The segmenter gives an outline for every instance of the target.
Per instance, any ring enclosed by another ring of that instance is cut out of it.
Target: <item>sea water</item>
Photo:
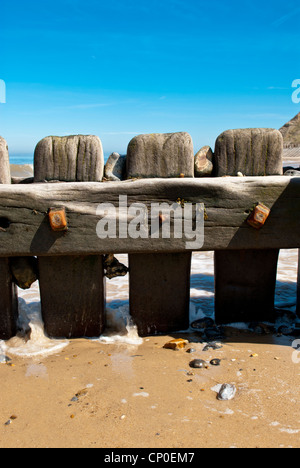
[[[20,315],[19,320],[20,335],[7,342],[0,341],[0,355],[5,353],[25,357],[45,356],[59,351],[69,344],[69,340],[56,340],[50,339],[45,335],[41,313],[39,286],[37,281],[30,289],[25,291],[18,289]],[[138,335],[137,329],[130,316],[128,296],[129,286],[129,280],[128,276],[107,280],[106,298],[107,302],[107,328],[102,336],[93,338],[102,343],[110,344],[115,343],[138,346],[144,341]],[[214,317],[214,252],[198,252],[193,254],[192,258],[190,310],[190,323],[205,316]],[[281,250],[279,258],[275,302],[275,306],[280,309],[287,309],[296,312],[298,260],[298,249]],[[23,173],[25,177],[30,177],[29,172],[32,176],[33,167],[27,159],[20,159],[26,164],[12,165],[12,175]],[[128,261],[128,255],[117,255],[118,260],[126,265]],[[243,324],[236,324],[236,326],[243,326]]]

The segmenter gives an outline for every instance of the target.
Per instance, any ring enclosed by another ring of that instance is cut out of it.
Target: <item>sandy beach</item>
[[[181,333],[174,335],[139,338],[134,327],[125,328],[126,296],[128,276],[108,282],[107,294],[110,316],[110,329],[105,337],[95,340],[84,339],[64,341],[50,340],[44,336],[38,313],[39,307],[36,283],[32,290],[20,293],[21,316],[27,310],[32,329],[30,339],[15,338],[6,344],[5,354],[12,360],[0,365],[1,392],[0,407],[0,447],[53,448],[161,448],[212,448],[299,447],[300,419],[299,404],[300,356],[292,346],[295,337],[250,333],[241,323],[235,328],[230,327],[225,330],[226,337],[220,349],[203,351],[205,346],[198,332]],[[198,253],[193,261],[191,288],[191,319],[199,317],[204,310],[208,315],[213,313],[213,272],[212,253]],[[276,299],[279,308],[295,302],[297,263],[297,250],[281,252]],[[234,384],[238,391],[232,401],[217,401],[218,386],[224,383]],[[178,351],[163,348],[165,344],[176,337],[188,340],[186,347]],[[188,364],[194,359],[202,359],[208,364],[207,368],[195,369]],[[220,366],[210,364],[211,359],[221,359]],[[193,353],[186,352],[190,348],[195,348]]]
[[[221,349],[202,352],[203,345],[197,342],[197,336],[184,336],[197,351],[191,355],[184,350],[174,351],[162,347],[172,336],[151,337],[138,347],[125,345],[109,345],[83,340],[74,340],[61,352],[43,359],[29,359],[15,358],[6,365],[0,366],[1,390],[0,413],[0,448],[18,447],[49,448],[94,448],[196,448],[209,447],[228,448],[299,447],[300,418],[299,409],[300,364],[293,363],[291,343],[288,338],[284,344],[269,337],[252,336],[237,332],[237,336],[229,337]],[[226,382],[236,384],[237,394],[233,401],[217,401],[215,386]],[[204,369],[190,369],[191,356],[209,361],[213,358],[221,358],[221,366]]]

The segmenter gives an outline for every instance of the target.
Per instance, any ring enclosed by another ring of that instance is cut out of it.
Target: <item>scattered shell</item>
[[[212,359],[210,362],[211,365],[214,366],[220,366],[221,360],[216,358],[217,359]]]
[[[207,367],[207,363],[203,360],[199,359],[194,359],[196,360],[191,361],[189,365],[191,366],[189,367],[196,368],[205,368]]]
[[[236,388],[234,385],[230,384],[223,384],[221,387],[217,396],[217,399],[222,401],[226,401],[230,400],[234,398],[236,393]]]
[[[258,357],[258,354],[254,353],[253,353],[249,356],[252,357]]]

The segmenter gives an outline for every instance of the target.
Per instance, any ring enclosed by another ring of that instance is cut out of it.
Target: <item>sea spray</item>
[[[41,314],[41,307],[40,302],[27,303],[23,298],[19,298],[19,312],[18,327],[19,331],[17,335],[8,341],[3,345],[5,352],[11,355],[25,358],[42,357],[55,353],[61,350],[69,344],[69,340],[57,340],[48,338],[45,334],[44,330],[44,326]]]
[[[143,338],[139,337],[137,328],[132,319],[129,312],[129,304],[125,304],[117,308],[106,308],[107,320],[107,327],[104,334],[100,338],[96,340],[102,343],[110,344],[117,343],[124,344],[140,346],[143,342]]]

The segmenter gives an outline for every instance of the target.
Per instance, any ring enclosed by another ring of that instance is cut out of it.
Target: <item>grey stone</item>
[[[34,282],[38,280],[38,265],[36,257],[15,257],[10,259],[10,266],[13,277],[13,281],[19,287],[24,290],[29,289]]]
[[[5,140],[1,137],[0,138],[0,184],[10,184],[11,182],[11,177],[10,168],[9,157],[8,146]]]
[[[214,160],[215,174],[217,177],[228,176],[235,176],[239,172],[246,176],[282,175],[283,171],[282,166],[283,142],[283,138],[280,132],[274,129],[239,129],[226,131],[217,138],[215,147]]]
[[[196,153],[195,158],[195,177],[207,177],[212,175],[213,169],[213,153],[212,149],[208,146],[205,146],[202,148]]]
[[[126,177],[126,155],[121,155],[117,152],[113,152],[109,157],[105,166],[104,172],[104,176],[106,180],[113,181],[120,181],[125,179]]]
[[[300,171],[292,169],[285,171],[284,174],[285,176],[298,177],[300,176]]]
[[[192,138],[187,132],[180,132],[179,133],[159,134],[154,134],[140,135],[133,138],[128,145],[127,158],[127,178],[175,178],[180,176],[189,177],[194,177],[194,156]]]
[[[104,167],[104,160],[102,144],[100,140],[97,136],[89,135],[76,135],[74,136],[58,137],[52,136],[46,137],[37,144],[34,156],[34,182],[40,182],[56,180],[67,182],[78,182],[101,181],[103,177]]]
[[[231,400],[235,397],[236,393],[237,390],[235,386],[231,384],[223,384],[221,387],[217,396],[217,399],[222,401],[226,401]]]

